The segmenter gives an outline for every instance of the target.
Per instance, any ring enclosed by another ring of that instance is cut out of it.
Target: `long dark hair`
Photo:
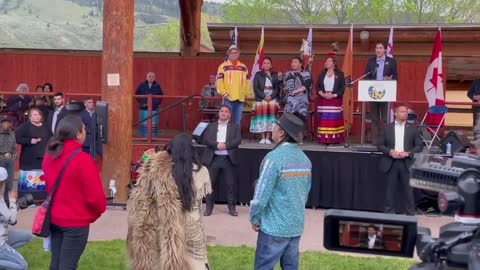
[[[304,70],[303,61],[301,57],[297,56],[296,56],[292,58],[292,62],[294,60],[298,60],[301,65],[301,70]]]
[[[56,127],[55,134],[50,140],[47,147],[47,153],[54,158],[58,157],[61,152],[63,148],[64,142],[67,140],[77,140],[77,134],[84,129],[84,125],[80,117],[76,115],[71,114],[66,116],[60,121]]]
[[[192,138],[185,134],[179,134],[173,138],[173,140],[167,145],[166,150],[171,156],[173,162],[172,169],[172,174],[177,186],[182,204],[183,210],[188,211],[192,209],[195,192],[193,186],[193,172],[200,170],[202,166],[199,160],[197,152],[192,143]],[[193,164],[198,165],[194,168]]]

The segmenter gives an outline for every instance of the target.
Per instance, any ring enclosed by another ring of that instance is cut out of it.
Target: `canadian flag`
[[[388,42],[386,54],[388,57],[393,58],[394,51],[393,46],[393,25],[390,29],[389,39]],[[394,114],[395,105],[392,101],[392,103],[390,103],[390,122],[393,122],[395,117]]]
[[[426,75],[424,83],[424,89],[425,93],[429,106],[429,107],[437,105],[437,106],[441,106],[445,105],[444,95],[443,80],[442,57],[441,29],[439,28],[436,35],[435,40],[433,51],[431,57],[429,66]]]

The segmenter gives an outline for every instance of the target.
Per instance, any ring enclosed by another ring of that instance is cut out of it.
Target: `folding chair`
[[[435,140],[440,141],[440,136],[439,138],[438,133],[443,124],[445,120],[446,114],[448,112],[448,108],[445,106],[431,106],[425,114],[422,121],[419,126],[421,134],[422,141],[423,141],[429,150],[435,141]],[[428,114],[442,116],[438,124],[431,125],[426,123],[427,116]]]
[[[409,110],[408,113],[407,123],[411,124],[415,124],[418,118],[417,114],[414,112]]]

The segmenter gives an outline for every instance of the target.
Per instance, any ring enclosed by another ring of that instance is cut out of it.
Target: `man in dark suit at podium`
[[[420,135],[416,126],[407,124],[408,111],[406,106],[400,105],[395,110],[395,119],[394,123],[390,123],[385,126],[384,132],[379,141],[378,148],[383,154],[380,160],[379,167],[380,171],[385,173],[387,184],[385,210],[386,213],[404,213],[411,215],[415,215],[415,209],[413,191],[409,184],[409,168],[413,162],[413,154],[422,151],[423,147]],[[396,193],[402,196],[400,200],[395,198]],[[399,203],[405,204],[403,208]]]
[[[380,81],[385,80],[397,80],[397,68],[396,61],[392,58],[386,56],[386,45],[379,41],[377,41],[375,49],[376,56],[369,59],[366,67],[365,74],[369,74],[364,78],[367,80],[376,80]],[[372,143],[375,144],[377,140],[380,120],[380,118],[383,124],[388,122],[387,118],[388,112],[388,102],[372,102],[370,105],[370,110],[369,117],[372,121],[371,126],[371,135]]]

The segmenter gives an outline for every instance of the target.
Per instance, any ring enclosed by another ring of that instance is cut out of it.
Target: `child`
[[[33,236],[30,233],[21,231],[8,231],[8,225],[16,225],[17,206],[16,202],[17,196],[17,192],[13,190],[9,192],[9,206],[8,208],[2,195],[5,187],[5,181],[8,177],[7,171],[2,167],[0,167],[0,269],[27,269],[28,267],[27,263],[20,253],[19,253],[14,249],[24,245],[31,241]]]

